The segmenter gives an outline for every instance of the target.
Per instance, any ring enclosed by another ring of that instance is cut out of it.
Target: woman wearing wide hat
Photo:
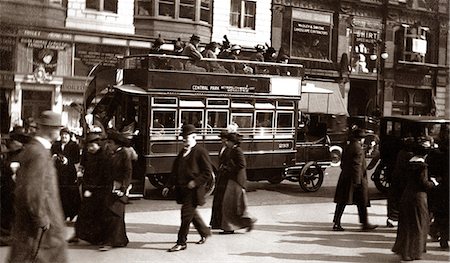
[[[244,153],[240,147],[241,135],[237,133],[228,133],[226,144],[228,149],[223,162],[220,176],[226,181],[226,186],[223,195],[220,228],[224,231],[220,234],[232,234],[236,230],[246,228],[248,232],[253,229],[254,223],[256,220],[249,215],[247,210],[246,193],[245,191],[247,178],[246,171],[246,163]]]
[[[427,200],[427,191],[428,191],[439,184],[436,179],[428,176],[428,166],[425,162],[426,156],[431,148],[431,142],[424,138],[417,138],[413,147],[413,152],[414,156],[409,160],[407,171],[408,174],[405,188],[400,200],[397,236],[392,251],[400,256],[402,260],[407,261],[421,259],[421,255],[426,252],[426,244],[430,221]]]

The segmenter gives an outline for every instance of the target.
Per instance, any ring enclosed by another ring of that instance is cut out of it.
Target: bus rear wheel
[[[299,183],[301,188],[306,192],[316,192],[321,186],[323,182],[324,174],[323,170],[322,169],[316,162],[311,161],[307,163],[306,163],[304,167],[301,169],[299,177]]]
[[[154,187],[159,188],[163,188],[167,181],[167,177],[166,175],[156,174],[151,174],[147,176],[150,182]]]

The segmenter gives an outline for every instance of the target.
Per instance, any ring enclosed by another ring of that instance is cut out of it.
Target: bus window
[[[277,128],[292,128],[293,126],[293,113],[291,112],[277,112]]]
[[[226,128],[228,124],[228,111],[226,110],[208,110],[207,113],[207,123],[206,127],[207,129],[207,133],[213,133],[214,131],[219,132],[222,128]]]
[[[165,134],[166,130],[171,129],[174,133],[175,131],[176,115],[176,111],[174,110],[153,110],[152,126],[151,133],[153,135],[161,135]]]
[[[256,127],[272,128],[273,118],[274,115],[273,112],[269,112],[257,111],[256,114]]]
[[[253,117],[252,113],[233,113],[232,116],[232,122],[237,124],[239,128],[252,128],[253,126]]]
[[[230,106],[230,102],[229,99],[224,99],[208,98],[207,101],[207,106],[213,108],[211,107],[218,108],[228,108]]]
[[[180,127],[185,124],[191,124],[195,126],[197,128],[202,128],[203,118],[203,111],[201,110],[181,110],[180,113]]]

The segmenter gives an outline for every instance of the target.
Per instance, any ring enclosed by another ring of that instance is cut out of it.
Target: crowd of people
[[[61,115],[51,111],[44,111],[35,122],[32,129],[15,128],[6,138],[2,138],[1,187],[1,243],[11,246],[8,262],[67,262],[67,243],[75,244],[82,240],[98,246],[100,251],[107,251],[115,247],[125,247],[129,242],[126,231],[125,210],[131,185],[133,161],[137,160],[137,154],[131,146],[131,140],[123,133],[112,129],[87,133],[81,146],[76,142],[68,129],[61,126]],[[233,234],[239,229],[253,230],[256,220],[248,213],[246,190],[247,177],[245,156],[240,146],[241,136],[236,125],[230,125],[220,133],[222,144],[216,165],[211,161],[208,151],[197,143],[197,127],[186,123],[182,128],[183,147],[174,161],[171,175],[162,191],[162,195],[167,196],[172,190],[181,209],[181,221],[176,244],[167,251],[174,252],[186,250],[190,224],[194,225],[200,236],[198,244],[204,244],[214,229],[221,230],[220,234]],[[426,250],[427,235],[431,235],[439,240],[442,248],[448,249],[448,143],[442,143],[438,151],[431,151],[432,143],[426,138],[405,138],[393,172],[392,189],[388,196],[387,227],[394,227],[394,221],[398,222],[397,235],[392,251],[406,261],[419,259]],[[366,134],[363,130],[357,128],[352,130],[342,155],[341,172],[336,189],[334,200],[336,204],[332,231],[346,231],[340,222],[346,205],[357,205],[362,231],[374,231],[378,226],[369,223],[367,209],[370,205],[366,161],[362,144]],[[205,204],[206,185],[213,175],[213,166],[217,167],[217,179],[212,206],[211,220],[208,227],[197,211],[197,207]],[[70,239],[65,240],[64,226],[75,220],[75,233]]]
[[[153,69],[161,69],[182,70],[198,72],[233,73],[246,74],[267,74],[290,75],[289,70],[283,68],[266,66],[246,63],[231,63],[212,61],[216,59],[233,60],[240,60],[240,55],[242,50],[241,46],[233,43],[232,45],[225,34],[222,44],[215,42],[207,43],[202,51],[199,45],[201,40],[199,36],[194,34],[187,43],[183,43],[179,38],[173,43],[174,51],[163,50],[162,47],[166,42],[160,35],[154,42],[149,54],[163,55],[179,55],[191,58],[187,61],[183,62],[164,57],[151,57],[147,58],[142,62],[142,66]],[[256,53],[249,58],[249,60],[259,62],[267,62],[287,64],[289,60],[289,56],[281,48],[278,52],[272,47],[259,44],[255,47]],[[206,57],[208,60],[201,60]]]

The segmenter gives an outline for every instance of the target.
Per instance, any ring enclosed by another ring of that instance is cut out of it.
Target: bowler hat
[[[69,129],[65,127],[60,130],[60,134],[61,136],[64,132],[65,133],[70,135],[71,133]]]
[[[237,133],[229,133],[227,137],[229,141],[230,141],[236,144],[240,143],[242,137],[243,136]]]
[[[88,143],[90,143],[101,140],[102,138],[102,134],[97,132],[91,132],[87,134],[86,141]]]
[[[193,34],[190,39],[192,41],[193,40],[200,41],[200,37],[197,35]]]
[[[193,133],[196,133],[197,131],[195,126],[191,124],[186,124],[182,126],[182,131],[180,135],[181,136],[187,136]]]
[[[110,129],[107,133],[108,133],[108,139],[112,140],[118,144],[118,145],[125,146],[129,144],[129,140],[124,136],[120,133],[114,130]]]
[[[37,124],[45,126],[54,127],[62,127],[61,122],[61,114],[48,110],[42,112],[39,117],[36,121]]]
[[[365,132],[363,129],[358,128],[352,131],[352,137],[355,138],[359,139],[364,138],[365,138],[367,134]]]

